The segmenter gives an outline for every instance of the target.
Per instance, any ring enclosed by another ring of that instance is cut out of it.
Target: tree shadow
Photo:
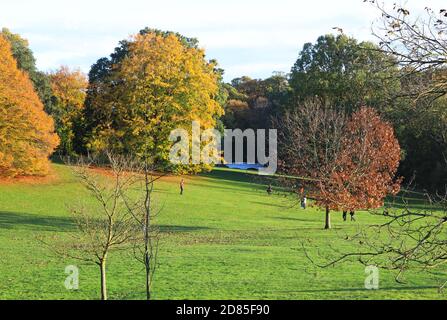
[[[233,187],[231,187],[232,185],[228,183],[227,184],[221,183],[212,185],[208,184],[193,182],[195,183],[191,183],[191,186],[217,190],[220,190],[228,192],[232,192],[235,196],[244,194],[245,195],[253,195],[252,191],[258,191],[262,189],[258,188],[254,188],[256,187],[251,188],[251,192],[250,190],[245,190],[241,188],[235,188],[233,183]]]
[[[301,290],[279,291],[274,291],[277,293],[318,293],[329,292],[327,293],[336,292],[377,292],[374,290],[368,290],[364,288],[336,288],[332,289],[317,289]],[[401,287],[380,287],[380,291],[395,291],[416,290],[420,290],[439,289],[439,287],[433,286],[403,286]]]
[[[410,203],[405,203],[387,202],[386,205],[393,208],[398,209],[405,209],[422,210],[426,210],[441,211],[445,209],[441,206],[427,203],[413,202],[415,203],[408,202]]]
[[[228,184],[233,185],[237,184],[241,186],[245,186],[248,185],[252,188],[257,189],[262,189],[266,188],[270,184],[275,185],[275,181],[276,179],[269,176],[263,176],[256,173],[244,171],[234,171],[225,169],[217,168],[210,172],[199,174],[202,178],[210,180],[219,180],[219,184]]]
[[[273,217],[274,219],[279,220],[287,221],[304,222],[315,222],[315,220],[309,219],[294,218],[290,217]]]
[[[278,204],[262,202],[254,201],[250,201],[250,203],[259,205],[273,207],[287,210],[290,209],[294,209],[290,206],[282,205]]]
[[[239,172],[222,169],[216,169],[210,172],[200,174],[200,176],[208,178],[237,182],[248,183],[253,183],[255,179],[255,175],[254,174],[242,171]]]
[[[59,217],[35,214],[15,212],[0,212],[0,229],[19,230],[46,231],[71,232],[77,230],[76,225],[71,217]],[[211,230],[212,229],[207,227],[193,226],[158,225],[160,231],[164,233],[183,233],[207,230]]]
[[[397,209],[405,209],[409,208],[422,210],[427,209],[436,211],[445,209],[444,207],[435,202],[430,202],[427,196],[421,195],[422,194],[409,196],[405,192],[401,192],[401,193],[394,197],[390,196],[385,199],[385,205]]]
[[[208,227],[194,226],[184,226],[164,225],[157,225],[161,232],[166,233],[184,233],[200,231],[208,230],[212,230],[213,229]]]
[[[17,229],[39,231],[61,231],[66,232],[75,230],[75,225],[73,221],[70,217],[60,217],[44,215],[26,213],[16,212],[0,212],[0,229],[10,229],[14,230]]]

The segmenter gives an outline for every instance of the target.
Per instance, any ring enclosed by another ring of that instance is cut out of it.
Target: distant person
[[[308,197],[304,196],[301,201],[301,205],[302,209],[306,210],[307,206],[307,198]]]
[[[180,183],[180,195],[183,195],[184,193],[185,182],[183,178]]]
[[[347,211],[343,211],[343,219],[346,223],[347,219],[347,216],[348,212]]]
[[[351,219],[351,221],[356,221],[355,216],[355,211],[351,211],[350,213]]]
[[[274,192],[273,191],[271,183],[268,187],[267,191],[268,195],[270,195]]]

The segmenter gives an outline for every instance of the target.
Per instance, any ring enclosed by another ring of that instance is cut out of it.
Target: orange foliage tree
[[[364,107],[352,115],[346,126],[342,143],[344,147],[341,151],[337,160],[339,169],[333,173],[332,180],[335,187],[334,193],[334,203],[338,203],[337,208],[347,211],[353,211],[363,209],[376,209],[383,206],[385,197],[390,194],[397,194],[400,190],[401,179],[394,179],[397,171],[401,157],[401,150],[391,125],[383,121],[375,110],[371,108]]]
[[[383,206],[385,197],[389,194],[396,194],[399,190],[401,181],[395,177],[400,161],[401,151],[392,126],[383,121],[374,109],[363,107],[349,118],[337,111],[323,106],[317,101],[312,101],[306,103],[294,112],[287,114],[282,120],[279,128],[280,146],[280,169],[289,176],[282,179],[288,187],[300,196],[304,185],[306,194],[315,200],[315,205],[326,210],[326,230],[331,228],[330,210],[354,211],[359,210],[376,209]],[[304,182],[300,184],[296,184],[296,176]]]
[[[27,74],[17,68],[17,63],[13,57],[9,42],[0,34],[0,176],[35,175],[44,175],[48,173],[49,163],[48,158],[57,146],[60,138],[54,133],[54,124],[52,118],[45,113],[43,106],[37,95]]]

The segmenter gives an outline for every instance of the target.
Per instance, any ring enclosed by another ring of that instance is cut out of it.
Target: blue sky
[[[28,39],[37,59],[38,67],[45,71],[54,69],[63,64],[72,67],[79,67],[87,73],[90,66],[99,58],[110,54],[119,41],[147,26],[160,29],[176,31],[188,36],[198,38],[201,46],[205,48],[209,58],[215,58],[226,71],[225,80],[245,75],[255,78],[266,78],[274,71],[289,72],[304,43],[315,41],[319,35],[335,32],[331,29],[336,26],[344,29],[347,34],[362,40],[372,40],[371,31],[371,24],[378,16],[378,12],[361,0],[219,0],[85,0],[69,1],[63,0],[2,0],[0,7],[0,27],[8,27],[14,32],[19,33]],[[420,12],[427,4],[434,8],[440,8],[445,0],[407,0],[409,7]],[[399,0],[384,0],[389,5]]]

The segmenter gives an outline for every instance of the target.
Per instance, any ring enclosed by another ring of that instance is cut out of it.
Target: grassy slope
[[[317,247],[324,254],[329,254],[328,241],[338,248],[349,250],[350,243],[342,240],[342,233],[355,231],[356,223],[343,223],[340,214],[334,216],[334,225],[340,230],[322,231],[324,215],[315,209],[305,211],[289,207],[289,203],[279,196],[267,197],[264,186],[251,183],[250,176],[228,171],[217,170],[209,175],[188,179],[184,197],[178,194],[177,179],[172,178],[157,185],[157,199],[166,206],[158,221],[165,232],[160,250],[160,264],[154,290],[156,299],[411,299],[445,299],[435,287],[440,279],[426,273],[415,272],[407,274],[408,284],[402,285],[396,284],[391,273],[381,270],[381,289],[375,292],[364,290],[365,268],[353,262],[328,269],[319,269],[312,266],[302,251],[300,239],[311,239],[314,253]],[[74,230],[66,208],[84,192],[65,166],[55,165],[59,180],[46,185],[0,185],[0,299],[96,299],[98,295],[98,271],[96,266],[56,257],[35,238],[39,236],[50,237],[55,234],[62,236]],[[139,299],[144,297],[141,267],[124,251],[112,255],[109,267],[109,294],[111,299]],[[80,290],[72,293],[64,288],[65,266],[76,264],[80,269]],[[361,224],[376,223],[377,218],[360,213],[358,219]]]

